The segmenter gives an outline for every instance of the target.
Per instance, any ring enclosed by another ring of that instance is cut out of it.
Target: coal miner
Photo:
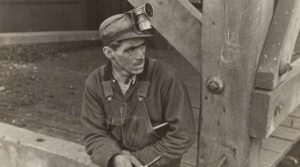
[[[182,156],[194,142],[195,128],[190,100],[185,86],[175,70],[168,65],[158,60],[147,58],[145,54],[146,49],[145,40],[153,35],[148,31],[150,22],[144,18],[136,18],[135,9],[124,14],[118,14],[110,17],[103,21],[99,28],[101,40],[103,44],[103,51],[109,62],[95,70],[90,74],[86,81],[83,98],[81,119],[84,126],[84,142],[86,149],[92,160],[94,162],[102,167],[128,167],[135,166],[172,167],[179,167]]]

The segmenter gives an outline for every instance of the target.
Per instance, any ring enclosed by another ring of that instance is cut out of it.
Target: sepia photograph
[[[0,167],[300,167],[300,0],[0,0]]]

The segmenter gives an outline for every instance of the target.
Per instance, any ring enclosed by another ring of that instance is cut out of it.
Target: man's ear
[[[111,59],[113,56],[112,52],[114,51],[110,48],[111,47],[105,46],[103,48],[103,52],[108,59]]]

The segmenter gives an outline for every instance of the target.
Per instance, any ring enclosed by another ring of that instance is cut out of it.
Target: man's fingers
[[[130,160],[132,164],[136,167],[143,167],[143,165],[136,157],[132,156],[130,156]]]
[[[131,162],[132,161],[127,161],[125,165],[127,167],[134,167]]]
[[[127,155],[123,155],[121,154],[119,155],[118,155],[114,157],[114,161],[113,166],[116,167],[133,167],[131,159],[131,157]]]
[[[133,166],[134,167],[143,167],[143,164],[135,157],[128,151],[126,150],[122,150],[122,155],[126,156],[129,160],[130,162]]]

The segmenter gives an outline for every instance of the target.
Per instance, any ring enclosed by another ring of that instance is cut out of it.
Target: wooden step
[[[288,116],[285,121],[283,121],[281,125],[275,129],[275,130],[271,135],[269,138],[263,140],[263,141],[260,158],[260,163],[259,167],[275,167],[286,155],[291,149],[296,142],[299,141],[300,137],[300,111],[299,106],[295,111]]]

